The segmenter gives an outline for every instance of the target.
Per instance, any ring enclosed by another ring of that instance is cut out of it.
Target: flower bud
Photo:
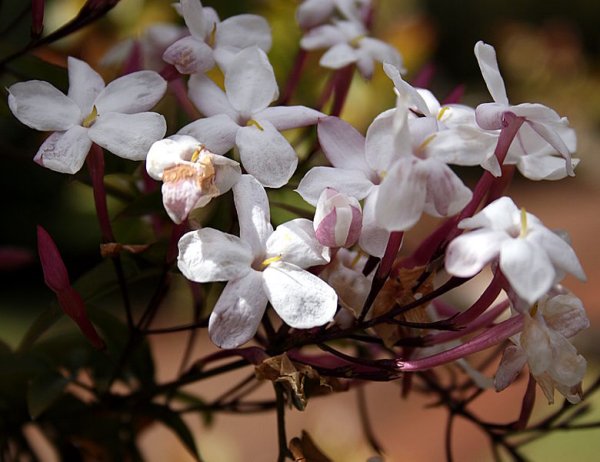
[[[320,195],[317,205],[314,220],[315,233],[318,241],[323,245],[330,247],[350,247],[356,243],[360,235],[362,224],[362,211],[359,202],[354,198],[338,192],[334,189],[330,188],[326,188]]]

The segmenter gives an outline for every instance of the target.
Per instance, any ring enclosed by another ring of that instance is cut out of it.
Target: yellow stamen
[[[83,120],[82,125],[83,127],[88,128],[94,123],[97,117],[98,113],[96,106],[93,106],[92,110],[88,116]]]
[[[438,121],[442,121],[441,120],[446,112],[449,108],[450,107],[445,106],[443,107],[442,107],[438,113],[437,118]]]
[[[533,318],[536,314],[538,309],[538,304],[537,302],[531,307],[530,312],[530,314]]]
[[[261,264],[262,267],[265,268],[272,263],[279,261],[283,258],[282,257],[280,254],[279,256],[277,256],[265,259]]]
[[[202,147],[198,147],[200,148],[196,148],[191,158],[191,162],[195,163],[196,162],[198,161]]]
[[[356,255],[352,261],[350,265],[350,268],[354,268],[356,266],[363,254],[363,252],[359,250],[360,251],[357,251]]]
[[[360,35],[356,37],[349,42],[349,45],[355,48],[357,48],[359,45],[361,40],[367,36],[364,35]]]
[[[435,138],[436,134],[434,133],[427,137],[420,145],[417,150],[419,151],[423,151],[430,142]]]
[[[214,24],[208,39],[208,45],[212,48],[214,48],[216,37],[217,24],[215,22]]]
[[[521,224],[521,228],[519,237],[522,238],[526,237],[528,231],[527,226],[527,214],[525,208],[521,208],[521,213],[520,218]]]
[[[254,126],[258,128],[259,130],[264,131],[264,129],[256,120],[252,119],[250,119],[247,123],[246,125],[249,126]]]

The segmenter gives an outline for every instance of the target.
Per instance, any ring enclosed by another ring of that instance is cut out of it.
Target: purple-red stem
[[[92,183],[95,206],[103,242],[115,242],[115,240],[108,212],[106,197],[106,191],[104,183],[104,156],[102,148],[94,143],[91,148],[86,160]]]
[[[292,97],[298,85],[308,55],[307,51],[303,49],[299,49],[296,55],[293,66],[287,79],[285,88],[279,101],[278,105],[287,105],[289,101]]]

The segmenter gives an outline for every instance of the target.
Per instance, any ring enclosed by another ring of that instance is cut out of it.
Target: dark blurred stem
[[[296,55],[293,66],[287,79],[285,88],[279,101],[278,105],[287,105],[289,101],[293,95],[298,85],[308,54],[305,49],[299,49]]]
[[[368,408],[366,398],[365,386],[357,387],[357,398],[360,420],[363,431],[368,443],[375,452],[380,455],[383,455],[383,450],[382,446],[377,439],[374,433],[368,414]]]
[[[446,458],[447,462],[453,462],[452,449],[452,434],[453,424],[455,415],[451,410],[448,415],[445,434],[445,450]]]
[[[282,385],[278,383],[274,383],[274,387],[276,398],[276,411],[277,423],[278,445],[278,453],[277,462],[284,462],[286,458],[290,457],[290,453],[287,444],[287,439],[285,425],[285,405]]]

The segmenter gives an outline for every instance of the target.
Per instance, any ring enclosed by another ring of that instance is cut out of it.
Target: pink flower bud
[[[323,245],[330,247],[349,247],[355,244],[359,238],[362,226],[362,211],[359,202],[354,198],[338,192],[334,189],[330,188],[326,188],[320,195],[317,205],[314,220],[314,227],[317,240]]]

